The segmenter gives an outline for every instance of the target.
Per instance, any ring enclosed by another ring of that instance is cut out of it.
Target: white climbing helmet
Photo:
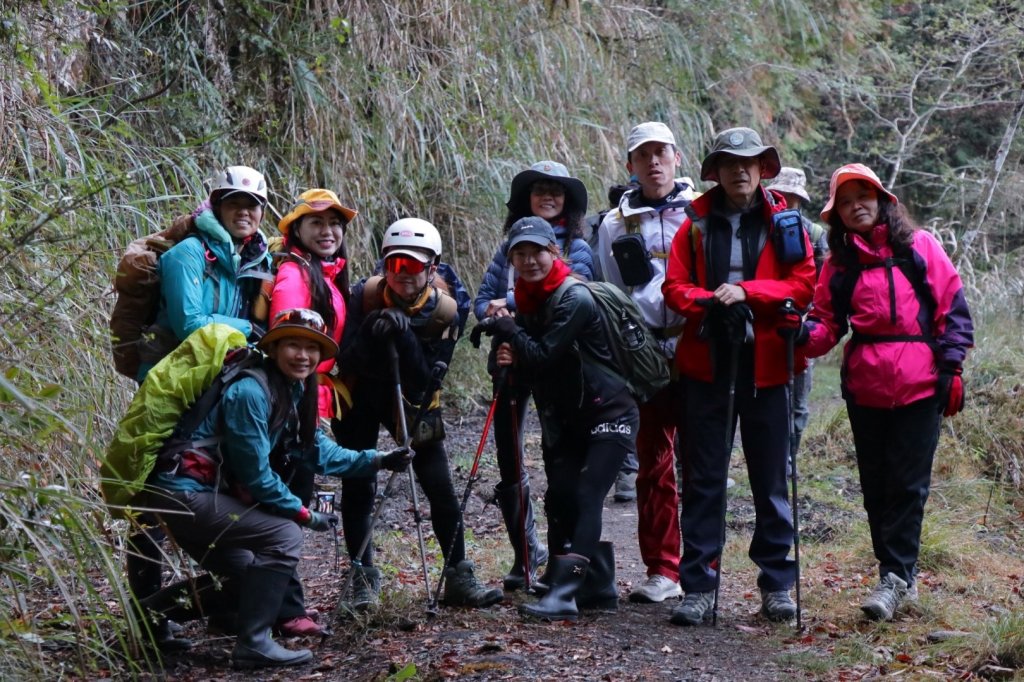
[[[268,201],[266,181],[262,173],[246,166],[231,166],[214,174],[210,196],[210,202],[216,203],[233,194],[242,192],[248,194],[258,201],[264,207]]]
[[[390,255],[401,254],[409,255],[422,261],[427,254],[432,254],[434,262],[438,261],[442,253],[442,242],[439,232],[430,222],[417,218],[403,218],[392,223],[385,231],[382,246],[383,254],[385,258]]]

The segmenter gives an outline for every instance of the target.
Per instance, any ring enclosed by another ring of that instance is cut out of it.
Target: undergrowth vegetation
[[[940,620],[974,634],[968,644],[943,648],[961,669],[1022,666],[1020,587],[1008,588],[1022,545],[1024,343],[1021,339],[1024,281],[1019,253],[1024,175],[1020,170],[1021,26],[1010,2],[860,3],[854,12],[847,1],[582,2],[579,21],[540,2],[429,1],[241,0],[226,3],[92,2],[9,3],[0,8],[0,412],[0,670],[4,678],[85,678],[148,668],[142,634],[123,616],[129,604],[122,577],[124,524],[108,517],[96,492],[98,460],[135,387],[112,372],[106,326],[115,261],[129,239],[156,231],[205,197],[204,181],[218,166],[243,162],[265,171],[272,189],[267,233],[298,192],[315,185],[336,189],[361,212],[346,234],[355,272],[364,275],[375,260],[380,231],[392,220],[412,214],[434,222],[445,236],[445,255],[473,290],[498,243],[509,181],[525,165],[547,157],[565,162],[590,188],[592,210],[602,206],[607,185],[625,180],[623,139],[632,123],[659,118],[674,128],[683,156],[682,173],[695,179],[712,132],[737,124],[750,125],[779,147],[785,162],[806,166],[818,205],[835,166],[853,160],[869,162],[943,239],[963,270],[979,333],[966,375],[970,402],[963,415],[944,424],[922,560],[942,596],[921,596],[925,625],[904,632],[893,626],[852,627],[858,634],[835,647],[851,665],[879,664],[875,638],[909,641]],[[824,544],[808,543],[810,566],[856,562],[865,572],[872,561],[859,511],[850,434],[842,409],[831,406],[820,413],[808,438],[804,488],[811,502],[842,511]],[[488,393],[480,356],[462,345],[448,381],[452,401],[466,407]],[[1003,611],[968,609],[957,597],[984,594]],[[850,610],[841,590],[814,607],[823,612]]]

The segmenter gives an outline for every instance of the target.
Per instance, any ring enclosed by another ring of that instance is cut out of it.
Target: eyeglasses
[[[399,254],[399,255],[390,256],[385,259],[385,268],[387,273],[398,274],[404,269],[409,275],[416,275],[424,271],[427,267],[425,263],[413,257]]]
[[[538,183],[533,184],[530,189],[531,195],[538,196],[546,196],[559,197],[565,195],[565,187],[558,183]]]
[[[281,325],[301,326],[310,328],[321,333],[326,333],[326,326],[320,314],[310,309],[295,308],[283,311],[277,314],[272,323],[271,328],[275,328]]]

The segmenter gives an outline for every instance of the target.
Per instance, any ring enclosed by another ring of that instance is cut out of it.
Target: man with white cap
[[[825,260],[828,254],[827,231],[822,225],[814,222],[803,213],[802,205],[811,201],[806,189],[807,182],[805,173],[802,169],[782,166],[777,177],[765,188],[783,195],[788,208],[799,210],[804,231],[810,236],[817,277],[820,273]],[[806,371],[795,373],[793,391],[793,421],[794,433],[791,458],[795,456],[809,418],[809,395],[811,391],[813,378],[813,360],[808,359]]]
[[[716,136],[712,150],[702,162],[701,179],[719,183],[688,206],[688,218],[672,242],[663,292],[668,306],[688,318],[676,352],[676,366],[684,381],[686,405],[686,481],[682,503],[683,554],[680,563],[680,583],[686,594],[669,619],[675,625],[696,625],[715,613],[724,544],[724,521],[728,467],[737,420],[757,519],[748,554],[760,570],[757,581],[762,601],[761,613],[771,621],[786,621],[797,614],[789,592],[796,580],[796,563],[789,556],[794,537],[786,479],[786,464],[789,451],[786,346],[778,332],[781,322],[780,309],[788,298],[801,308],[810,302],[815,274],[807,236],[801,234],[805,249],[792,255],[776,245],[775,215],[787,208],[782,196],[761,188],[760,180],[777,176],[781,165],[776,148],[763,144],[759,134],[748,127],[727,129]]]
[[[597,255],[604,278],[628,292],[643,315],[654,337],[661,346],[669,363],[684,322],[683,317],[666,306],[662,291],[669,248],[677,231],[686,218],[685,211],[692,197],[692,187],[675,180],[682,159],[673,134],[665,123],[650,121],[635,126],[628,135],[626,169],[640,187],[626,192],[615,209],[605,216],[598,233]],[[677,430],[681,429],[684,410],[680,383],[675,380],[640,408],[640,424],[636,442],[638,463],[636,486],[638,518],[638,537],[642,559],[647,569],[647,580],[630,593],[630,602],[656,603],[682,595],[679,583],[680,534],[674,460],[674,441]]]

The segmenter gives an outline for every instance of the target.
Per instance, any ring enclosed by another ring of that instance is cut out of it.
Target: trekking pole
[[[789,460],[791,469],[792,501],[792,517],[794,529],[794,553],[796,568],[796,578],[795,587],[797,630],[802,631],[801,585],[800,570],[800,551],[798,501],[798,479],[796,455],[796,434],[794,418],[795,360],[795,334],[790,333],[786,335],[786,346],[788,409]],[[787,298],[784,302],[781,310],[783,314],[794,314],[798,312],[795,307],[793,299]]]
[[[371,517],[369,529],[355,555],[350,562],[352,568],[362,566],[362,558],[368,547],[383,511],[386,500],[390,497],[399,472],[393,470],[389,476],[384,489]],[[441,361],[437,361],[432,368],[431,381],[427,393],[431,394],[439,388],[447,371],[447,365]],[[332,615],[336,616],[341,609],[345,598],[350,593],[354,579],[355,571],[350,570],[336,606]],[[425,415],[427,403],[423,403],[420,408],[413,423],[412,430],[416,428]]]
[[[465,528],[464,515],[474,485],[478,479],[478,471],[479,465],[500,396],[506,386],[507,370],[501,369],[498,375],[493,392],[493,396],[484,425],[467,482],[460,505],[459,518],[456,530],[444,555],[444,561],[441,574],[432,599],[427,610],[428,617],[436,615],[441,592],[445,581],[445,574],[450,565],[453,552],[459,536],[463,533]]]
[[[518,399],[513,382],[509,379],[512,388],[509,393],[509,401],[513,443],[517,479],[519,483],[518,488],[520,525],[519,525],[524,574],[524,592],[529,593],[531,589],[531,558],[529,554],[529,538],[527,532],[527,521],[526,493],[523,481],[523,451],[520,431]]]
[[[402,433],[401,444],[406,447],[411,446],[412,438],[406,418],[401,382],[399,357],[396,345],[393,341],[389,344],[389,348],[395,380],[395,396],[398,414],[396,428],[396,437],[400,427]],[[411,461],[408,468],[413,508],[413,514],[416,527],[424,580],[424,585],[429,608],[431,596],[425,546],[422,528],[422,521],[418,501],[418,495],[413,463]],[[431,393],[426,393],[420,408],[421,413],[425,412],[424,408],[431,400]],[[417,420],[422,416],[418,413]]]
[[[730,339],[730,359],[728,383],[728,392],[724,449],[726,461],[726,471],[728,471],[728,463],[731,458],[731,454],[734,436],[733,427],[735,403],[735,386],[738,373],[739,355],[743,340]],[[728,481],[727,477],[723,482],[720,535],[720,542],[718,560],[718,565],[715,578],[714,597],[712,615],[712,625],[717,626],[718,607],[726,532],[727,497]]]

